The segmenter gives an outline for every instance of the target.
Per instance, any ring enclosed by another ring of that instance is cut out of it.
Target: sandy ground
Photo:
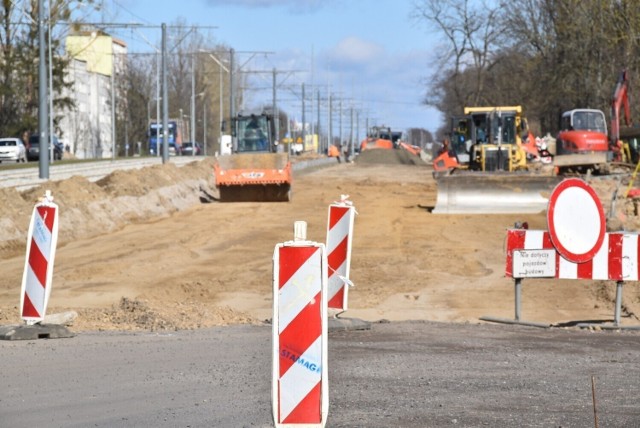
[[[328,204],[347,193],[357,208],[350,279],[356,284],[350,291],[348,316],[369,320],[426,320],[459,323],[479,323],[482,316],[514,318],[514,281],[504,277],[504,231],[518,221],[527,221],[532,229],[547,229],[545,214],[509,215],[439,215],[429,212],[436,199],[436,187],[431,168],[420,162],[363,156],[354,163],[344,163],[296,174],[291,203],[237,203],[201,202],[201,196],[213,193],[212,159],[204,159],[180,168],[170,164],[113,174],[94,184],[80,177],[48,185],[60,207],[60,234],[48,313],[72,310],[78,313],[71,330],[174,330],[240,323],[260,323],[271,318],[272,257],[275,244],[292,239],[294,220],[308,221],[308,239],[325,242]],[[599,281],[561,281],[544,279],[523,281],[522,314],[525,320],[559,324],[588,320],[611,321],[614,313],[615,283]],[[0,324],[19,323],[20,286],[24,265],[26,233],[34,203],[45,191],[43,187],[20,193],[11,189],[0,189]],[[640,324],[640,294],[636,283],[627,283],[624,290],[622,324]],[[616,226],[637,229],[638,219],[631,204],[620,205]],[[594,184],[607,207],[616,182],[600,180]]]

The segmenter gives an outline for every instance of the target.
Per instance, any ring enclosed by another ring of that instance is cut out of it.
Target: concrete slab
[[[45,339],[68,338],[76,336],[64,326],[53,324],[35,324],[33,325],[18,325],[0,326],[0,340],[30,340]]]
[[[342,318],[330,317],[328,321],[328,331],[348,331],[367,330],[371,330],[371,323],[360,319],[354,318]]]

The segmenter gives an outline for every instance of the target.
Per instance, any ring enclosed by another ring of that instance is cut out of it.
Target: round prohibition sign
[[[603,242],[606,231],[606,224],[602,205],[595,191],[584,180],[572,178],[563,181],[557,185],[550,196],[547,214],[547,221],[552,242],[560,254],[566,259],[572,262],[581,263],[591,260],[599,250]]]

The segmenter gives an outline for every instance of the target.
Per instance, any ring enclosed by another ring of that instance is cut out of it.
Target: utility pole
[[[350,157],[352,157],[354,153],[354,110],[352,106],[350,109],[350,146],[349,151]]]
[[[112,55],[111,85],[111,115],[112,147],[112,160],[115,160],[116,156],[116,108],[115,85],[115,55]],[[111,46],[112,50],[113,53],[113,46]]]
[[[162,96],[163,112],[162,135],[163,135],[162,142],[163,146],[162,159],[163,164],[167,163],[169,159],[168,152],[168,136],[169,132],[168,125],[168,99],[167,76],[167,59],[166,30],[166,24],[162,22],[162,51],[161,55],[162,63],[162,90],[163,92]]]
[[[270,54],[274,52],[236,52],[232,47],[229,51],[229,60],[228,69],[223,65],[221,61],[212,54],[212,52],[201,50],[200,52],[208,53],[211,58],[218,64],[221,69],[229,73],[229,124],[228,134],[233,134],[233,127],[232,125],[233,119],[236,115],[236,86],[235,82],[236,78],[236,70],[240,74],[245,63],[236,66],[236,54],[238,53],[242,54],[249,53],[253,55],[260,53],[265,54]],[[220,128],[221,132],[220,135],[222,135],[222,124],[224,123],[222,109],[223,111],[222,92],[223,87],[222,82],[222,74],[220,74]],[[237,148],[236,146],[237,142],[235,136],[232,138],[233,144],[233,151],[235,152]]]
[[[333,137],[332,112],[332,96],[330,93],[328,103],[328,147],[333,144],[333,140],[332,142]]]
[[[223,111],[224,111],[223,104],[223,71],[231,74],[230,69],[224,66],[221,59],[220,59],[215,55],[211,52],[203,50],[199,51],[203,53],[207,53],[212,60],[218,65],[219,69],[219,74],[218,72],[219,80],[218,98],[219,100],[219,117],[218,138],[218,142],[220,146],[221,144],[224,118]],[[206,101],[204,101],[205,106],[206,108]],[[206,154],[206,147],[205,149],[205,156]],[[219,54],[216,52],[217,56]]]
[[[317,130],[318,138],[320,143],[319,145],[324,147],[324,143],[322,143],[322,139],[320,137],[320,133],[321,129],[320,125],[321,111],[320,106],[321,108],[320,91],[318,88],[317,93]],[[327,148],[328,150],[328,145]]]
[[[305,85],[303,81],[301,89],[302,93],[302,135],[303,145],[306,141],[306,126],[305,105]]]
[[[47,80],[45,50],[45,20],[43,0],[38,0],[39,38],[39,113],[38,124],[39,142],[40,146],[39,151],[39,178],[44,179],[49,179],[49,151],[47,150],[48,134],[48,119],[47,96]]]
[[[235,51],[232,47],[230,50],[229,75],[229,88],[230,96],[229,119],[229,128],[231,132],[232,121],[235,114],[235,101],[234,78],[234,66],[235,68],[234,59],[234,55]],[[234,151],[238,148],[235,145],[235,137],[234,140],[234,148],[233,146]]]
[[[191,57],[191,89],[192,93],[191,98],[191,109],[190,113],[191,123],[191,131],[190,135],[192,146],[192,155],[196,156],[195,155],[196,149],[195,145],[196,137],[196,133],[195,126],[196,128],[195,111],[195,53],[193,53]]]
[[[339,102],[339,114],[338,112],[339,118],[339,143],[341,147],[343,143],[343,116],[342,103],[342,99],[340,99]]]
[[[54,131],[54,123],[53,118],[54,114],[53,105],[53,78],[52,73],[53,65],[51,41],[51,0],[48,3],[48,62],[48,67],[49,83],[48,87],[49,95],[49,107],[48,111],[49,119],[49,137],[47,141],[49,146],[50,158],[52,164],[55,160],[54,151],[53,137]]]
[[[207,104],[205,99],[203,105],[203,156],[205,156],[206,158],[207,152],[207,123],[206,108]]]
[[[158,52],[156,52],[156,123],[156,141],[155,156],[160,156],[161,151],[160,142],[159,135],[160,137],[160,102],[161,98],[160,93],[160,78],[161,70],[160,66],[161,60],[160,56]]]
[[[356,143],[360,144],[359,127],[359,111],[360,110],[356,111]]]
[[[276,141],[280,141],[279,134],[279,118],[277,102],[277,74],[275,66],[273,69],[273,73],[272,80],[273,78],[272,93],[273,100],[272,98],[273,103],[272,107],[274,124],[275,136]]]

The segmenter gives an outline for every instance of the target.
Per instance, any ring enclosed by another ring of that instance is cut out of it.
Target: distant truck
[[[184,135],[189,135],[187,126],[187,122],[179,119],[169,119],[168,124],[168,143],[169,155],[180,155],[182,151],[182,147],[184,140]],[[149,138],[149,151],[151,155],[162,154],[163,134],[162,130],[163,124],[152,121],[150,123],[148,132]]]

